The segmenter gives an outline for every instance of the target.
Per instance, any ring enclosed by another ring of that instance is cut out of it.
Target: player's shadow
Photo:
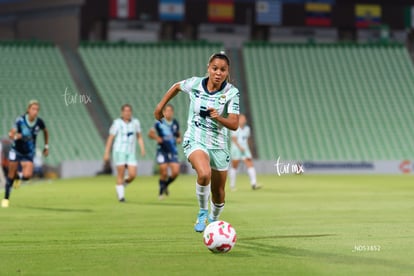
[[[44,211],[57,212],[74,212],[87,213],[91,213],[94,211],[91,209],[80,209],[62,208],[45,207],[29,206],[22,206],[21,208],[31,209]]]
[[[164,206],[170,206],[181,207],[194,206],[194,203],[176,202],[170,202],[166,199],[167,200],[162,200],[147,202],[134,202],[128,201],[127,204],[145,205]]]
[[[301,257],[315,259],[322,263],[334,263],[347,265],[362,264],[360,265],[379,266],[388,267],[394,269],[401,270],[414,271],[414,265],[405,263],[401,263],[394,260],[389,260],[378,258],[361,256],[363,255],[357,253],[353,256],[328,252],[322,252],[314,250],[302,249],[295,247],[278,246],[267,243],[263,241],[258,241],[261,239],[300,238],[335,236],[334,234],[321,234],[317,235],[295,235],[275,236],[244,238],[239,239],[236,246],[247,250],[247,252],[255,252],[252,256],[256,255],[269,256],[282,255],[296,257]],[[236,257],[246,257],[246,254],[240,254],[240,256],[236,254],[228,254],[231,256]],[[348,249],[350,253],[352,249]]]
[[[307,235],[278,235],[266,236],[262,236],[248,237],[240,238],[239,241],[249,241],[254,240],[273,239],[294,238],[308,238],[321,237],[334,236],[337,234],[309,234]]]

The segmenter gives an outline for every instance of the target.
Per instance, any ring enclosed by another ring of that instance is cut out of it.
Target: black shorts
[[[9,161],[14,162],[33,162],[34,157],[34,153],[24,154],[22,154],[18,152],[13,149],[10,149],[9,154]]]
[[[178,163],[178,154],[176,153],[172,153],[159,150],[157,150],[156,156],[156,160],[158,164],[173,163]]]

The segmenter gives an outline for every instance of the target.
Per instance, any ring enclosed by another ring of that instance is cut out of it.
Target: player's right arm
[[[152,127],[149,131],[148,136],[149,138],[154,140],[157,141],[158,144],[160,144],[164,141],[163,140],[160,136],[157,135],[156,130]]]
[[[178,94],[181,90],[181,86],[180,82],[178,82],[171,86],[171,87],[165,94],[161,100],[157,105],[154,111],[154,116],[156,120],[159,120],[163,118],[163,109],[168,102]]]
[[[8,134],[10,139],[15,140],[17,140],[22,138],[22,134],[17,132],[17,129],[16,128],[12,128],[9,132]]]
[[[110,159],[110,155],[111,147],[112,147],[115,136],[117,134],[118,130],[118,126],[116,121],[114,121],[110,128],[109,133],[109,135],[106,142],[104,157],[104,160],[107,161]]]
[[[110,134],[107,139],[105,148],[104,159],[106,161],[107,161],[111,158],[109,158],[111,149],[115,135],[111,134]]]
[[[23,137],[22,133],[19,133],[20,125],[19,127],[20,117],[16,118],[14,125],[13,125],[8,134],[10,139],[15,140],[22,139]]]

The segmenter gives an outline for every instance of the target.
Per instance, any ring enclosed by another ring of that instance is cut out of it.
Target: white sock
[[[234,189],[236,185],[236,178],[237,170],[233,168],[230,168],[228,174],[230,186],[230,188]]]
[[[254,167],[251,167],[247,169],[247,172],[249,176],[251,185],[254,186],[252,185],[256,185],[256,171]]]
[[[124,198],[124,186],[122,185],[116,185],[116,189],[118,197],[118,199],[120,199]]]
[[[210,184],[206,186],[202,186],[197,183],[196,184],[196,194],[199,204],[200,209],[203,209],[208,210],[208,205],[210,193]]]
[[[210,219],[215,221],[219,219],[219,217],[222,212],[224,208],[225,203],[213,203],[211,200],[211,211],[210,216],[209,214]]]

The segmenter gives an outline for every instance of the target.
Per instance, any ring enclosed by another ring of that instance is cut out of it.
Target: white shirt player
[[[132,118],[131,121],[127,122],[120,118],[115,119],[110,129],[110,134],[115,136],[113,147],[113,152],[120,152],[130,154],[136,154],[136,140],[137,134],[141,132],[141,129],[139,120],[135,118]]]
[[[209,149],[229,149],[229,130],[218,122],[209,117],[208,108],[214,107],[222,117],[226,117],[229,113],[239,114],[239,90],[231,84],[226,82],[222,85],[221,90],[211,93],[209,93],[206,87],[207,83],[207,78],[199,77],[193,77],[180,82],[180,86],[181,90],[189,95],[190,99],[190,104],[187,125],[188,123],[188,128],[184,136],[184,141],[187,140],[197,141],[205,146]]]
[[[249,149],[248,140],[250,136],[250,127],[246,125],[242,128],[240,126],[237,130],[232,132],[232,137],[236,137],[237,138],[237,142],[243,149],[247,150]],[[238,148],[233,142],[232,143],[232,147]]]

